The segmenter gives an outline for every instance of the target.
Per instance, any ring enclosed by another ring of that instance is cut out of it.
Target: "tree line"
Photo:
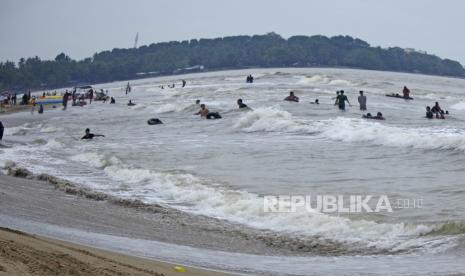
[[[365,41],[347,36],[326,37],[321,35],[311,36],[295,36],[285,39],[273,32],[264,35],[244,36],[235,36],[211,39],[193,39],[189,41],[155,43],[137,48],[121,49],[116,48],[110,51],[102,51],[82,60],[74,60],[62,52],[53,60],[42,60],[38,57],[22,58],[17,63],[9,61],[0,63],[0,92],[4,90],[14,90],[51,88],[131,79],[149,76],[165,75],[200,70],[215,70],[260,67],[344,67],[419,73],[444,76],[465,77],[465,69],[459,62],[416,51],[407,51],[398,47],[387,48],[372,47]]]

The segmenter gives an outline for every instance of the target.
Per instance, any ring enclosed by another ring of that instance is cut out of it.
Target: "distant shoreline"
[[[465,68],[457,61],[419,51],[397,47],[384,48],[371,46],[368,42],[346,35],[341,35],[329,37],[321,35],[306,36],[300,35],[292,36],[286,39],[273,32],[262,35],[245,35],[221,37],[210,39],[195,39],[155,43],[134,48],[116,48],[99,52],[90,57],[79,60],[74,60],[63,52],[59,54],[52,60],[42,60],[38,57],[22,58],[17,64],[9,61],[0,64],[0,70],[4,75],[0,83],[0,90],[10,89],[15,90],[33,88],[71,86],[83,83],[89,84],[134,79],[149,74],[153,76],[174,75],[178,73],[191,73],[198,71],[250,68],[258,67],[263,68],[299,68],[330,67],[359,68],[384,71],[406,72],[442,76],[465,77]]]

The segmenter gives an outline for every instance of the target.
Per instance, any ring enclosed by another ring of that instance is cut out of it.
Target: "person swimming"
[[[299,102],[299,97],[295,96],[293,91],[291,91],[289,95],[290,96],[287,96],[284,100],[286,101]]]
[[[372,114],[371,113],[367,113],[367,114],[362,116],[363,118],[368,119],[382,120],[386,120],[385,119],[382,114],[381,112],[377,112],[377,115],[376,116],[372,116]]]
[[[199,115],[207,119],[220,119],[222,118],[220,114],[217,112],[211,112],[206,108],[205,104],[202,104],[200,105],[201,109],[194,115]]]
[[[4,127],[1,121],[0,122],[0,143],[2,141],[4,132]]]
[[[209,111],[206,107],[205,104],[201,104],[200,107],[201,109],[194,115],[200,115],[202,117],[207,117],[208,113],[209,115]]]
[[[316,98],[314,102],[310,102],[310,104],[319,104],[319,100],[317,99]]]
[[[377,112],[377,114],[374,118],[374,119],[381,120],[385,120],[385,119],[382,114],[381,112]]]
[[[195,104],[198,105],[200,105],[200,100],[196,100]]]
[[[430,106],[427,106],[426,109],[426,118],[431,119],[433,119],[434,115],[432,111],[431,110]]]
[[[239,109],[246,108],[247,108],[249,107],[245,104],[244,104],[242,99],[238,99],[237,102]]]
[[[105,136],[100,134],[96,134],[90,133],[90,129],[88,127],[85,131],[85,135],[80,139],[93,139],[95,137],[105,137]]]
[[[130,99],[127,105],[129,106],[133,106],[137,104],[133,103]]]

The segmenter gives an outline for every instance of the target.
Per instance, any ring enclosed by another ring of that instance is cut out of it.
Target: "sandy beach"
[[[170,275],[212,275],[226,275],[226,274],[182,266],[174,264],[139,258],[129,256],[53,239],[28,234],[18,231],[5,228],[0,228],[0,275],[74,275],[151,275],[155,276]],[[179,272],[175,270],[180,267],[186,270]]]
[[[20,112],[29,110],[31,108],[28,104],[27,106],[21,105],[14,105],[10,106],[6,105],[0,107],[0,114],[10,114],[16,112]]]

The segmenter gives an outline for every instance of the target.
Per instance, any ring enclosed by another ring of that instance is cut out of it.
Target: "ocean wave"
[[[316,75],[300,77],[300,79],[297,83],[304,84],[313,84],[311,83],[318,84],[324,84],[334,86],[354,86],[355,84],[347,80],[341,79],[333,79],[329,76],[324,75],[320,75]]]
[[[339,79],[334,79],[336,80],[331,80],[329,83],[329,85],[340,86],[353,86],[353,83],[349,82],[351,81]]]
[[[161,206],[167,203],[183,211],[241,224],[265,232],[255,233],[251,237],[262,241],[271,246],[276,246],[302,252],[314,252],[320,254],[394,254],[420,250],[447,250],[457,243],[456,237],[437,238],[438,235],[463,234],[463,223],[435,224],[380,223],[366,220],[356,220],[324,214],[316,211],[309,212],[305,211],[292,213],[263,213],[263,197],[248,192],[231,190],[223,187],[206,185],[204,181],[193,175],[186,173],[157,172],[147,169],[129,167],[118,161],[116,163],[110,162],[101,167],[113,180],[137,185],[128,185],[124,191],[102,191],[80,186],[69,181],[46,174],[35,175],[30,171],[17,167],[11,161],[7,166],[8,174],[18,177],[33,178],[48,182],[64,192],[94,200],[105,200],[111,203],[133,208],[142,209],[154,212],[168,212],[169,210]],[[85,162],[95,159],[109,160],[107,156],[92,153],[73,158]],[[252,233],[245,232],[241,235],[248,236]],[[160,199],[164,200],[160,206]]]
[[[433,127],[415,128],[410,128],[389,126],[376,122],[370,122],[359,119],[352,119],[339,117],[339,118],[324,121],[320,130],[320,136],[334,140],[346,142],[369,142],[376,145],[399,147],[405,147],[421,149],[456,150],[465,151],[465,131],[461,129],[451,128],[437,128]]]
[[[465,234],[465,221],[457,222],[451,221],[453,222],[449,222],[438,224],[435,227],[434,225],[433,229],[429,232],[424,235],[460,235]]]
[[[103,169],[107,166],[114,165],[122,163],[121,162],[116,156],[100,154],[96,152],[85,152],[87,153],[83,153],[76,155],[70,157],[70,160],[83,163],[89,164],[94,167]]]
[[[151,106],[149,110],[157,114],[167,113],[179,111],[183,109],[179,104],[168,103],[155,107]]]
[[[274,213],[263,213],[263,197],[244,191],[231,190],[218,185],[210,184],[192,174],[180,172],[158,172],[148,169],[129,166],[119,161],[113,162],[111,157],[94,153],[88,153],[73,157],[73,160],[85,162],[93,160],[98,160],[94,165],[98,166],[111,180],[126,184],[124,191],[116,192],[119,196],[138,199],[147,204],[158,203],[169,204],[184,211],[216,218],[223,219],[258,229],[267,230],[282,233],[291,233],[304,236],[330,240],[339,243],[350,244],[354,247],[382,252],[386,251],[393,252],[409,250],[413,239],[419,239],[433,229],[429,226],[400,223],[393,224],[362,220],[351,220],[347,218],[332,216],[318,212]],[[421,246],[422,242],[414,243],[415,247]]]
[[[13,127],[9,127],[5,128],[5,130],[4,134],[6,135],[17,136],[21,136],[25,135],[30,131],[36,128],[39,128],[43,126],[41,124],[35,125],[31,123],[25,123],[25,124],[18,126]]]
[[[312,75],[314,76],[309,76],[301,77],[299,81],[299,83],[305,84],[306,83],[319,83],[326,84],[330,82],[330,78],[324,75]]]
[[[457,110],[465,110],[465,101],[460,101],[462,102],[459,102],[449,107],[452,109]]]
[[[41,133],[53,133],[59,131],[59,128],[58,128],[54,126],[44,126],[46,127],[42,127],[40,130]]]
[[[413,128],[390,126],[377,122],[373,122],[360,119],[356,119],[340,117],[333,119],[314,121],[295,118],[287,111],[283,111],[273,107],[267,108],[258,108],[241,116],[233,127],[241,131],[248,132],[280,132],[310,135],[315,135],[322,138],[350,143],[355,143],[366,142],[376,145],[396,147],[404,147],[420,149],[447,150],[454,150],[465,151],[465,130],[461,129],[453,128],[431,127]]]
[[[239,129],[245,132],[258,132],[262,131],[269,132],[276,132],[280,131],[287,132],[308,132],[309,128],[298,120],[294,119],[290,113],[286,111],[280,110],[274,107],[267,107],[263,108],[258,108],[246,113],[240,117],[233,127],[236,129]]]

